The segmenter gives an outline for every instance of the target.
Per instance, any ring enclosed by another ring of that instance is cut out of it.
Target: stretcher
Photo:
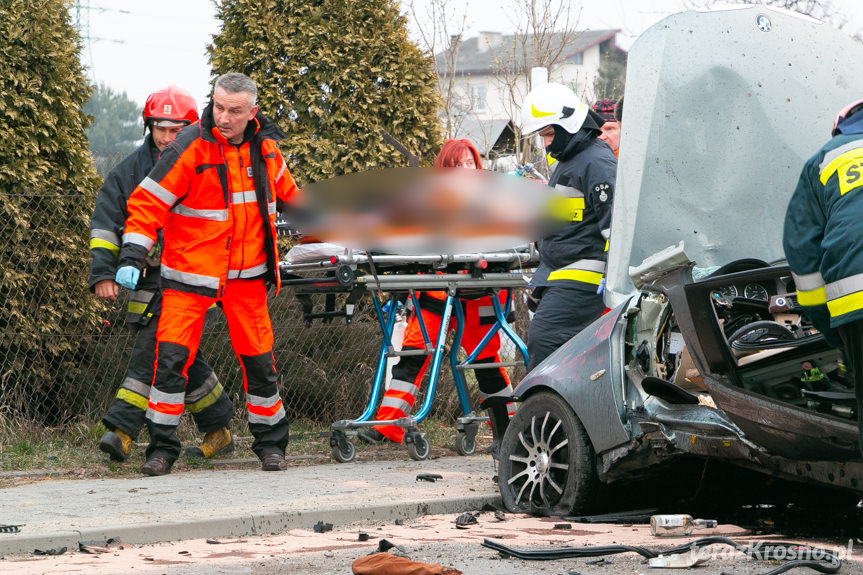
[[[330,440],[333,458],[339,462],[352,462],[356,453],[353,441],[359,429],[384,424],[401,426],[405,429],[404,443],[412,459],[425,460],[430,452],[430,444],[417,425],[430,413],[442,364],[448,328],[453,317],[455,326],[449,359],[462,414],[457,420],[456,451],[465,456],[475,452],[478,423],[488,418],[474,414],[469,402],[464,375],[465,370],[529,365],[526,346],[507,320],[513,298],[507,297],[503,307],[497,297],[491,297],[495,320],[474,350],[466,350],[466,358],[460,362],[457,356],[464,328],[464,311],[458,299],[498,294],[502,289],[510,293],[529,285],[529,271],[536,267],[539,257],[533,245],[507,251],[486,253],[415,255],[372,254],[339,247],[320,251],[317,258],[293,258],[290,252],[280,266],[282,285],[292,289],[303,306],[304,320],[308,323],[317,318],[327,322],[340,317],[350,324],[357,302],[368,293],[371,298],[382,335],[370,396],[364,411],[355,419],[333,422]],[[393,420],[373,420],[384,391],[388,359],[408,355],[426,355],[431,357],[424,397],[419,411],[414,415]],[[431,342],[420,313],[417,317],[425,344],[421,350],[396,350],[392,338],[399,302],[418,310],[418,294],[424,291],[441,291],[446,293],[437,341]],[[521,360],[495,363],[476,363],[476,357],[498,331],[512,342]],[[323,295],[328,299],[324,312],[314,312],[312,296]],[[341,309],[335,309],[335,297],[339,294],[348,294]]]

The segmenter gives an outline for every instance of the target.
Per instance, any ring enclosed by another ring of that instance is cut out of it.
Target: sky
[[[203,108],[210,89],[210,70],[205,48],[219,28],[212,0],[79,0],[72,12],[74,19],[78,14],[86,35],[82,57],[92,79],[127,95],[142,106],[148,94],[173,83],[188,90]],[[668,15],[698,5],[700,0],[582,0],[571,4],[581,6],[577,29],[619,29],[618,45],[627,50],[641,32]],[[511,33],[516,30],[518,0],[447,0],[452,9],[451,30],[456,30],[464,15],[464,37],[476,36],[481,30]],[[863,3],[858,0],[831,0],[839,18],[847,19],[849,32],[863,30]],[[426,16],[433,0],[412,0],[417,15]],[[413,24],[412,34],[419,42],[418,25]]]

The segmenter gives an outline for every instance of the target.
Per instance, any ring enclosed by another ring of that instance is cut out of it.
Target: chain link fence
[[[44,208],[47,197],[50,205],[74,205],[90,214],[94,200],[88,193],[65,193],[0,197],[0,201],[15,204],[21,216],[1,222],[0,299],[4,312],[0,319],[0,421],[16,421],[61,430],[70,424],[96,424],[106,411],[124,377],[133,341],[123,321],[126,293],[116,302],[103,302],[87,290],[89,220],[83,217],[68,218]],[[336,420],[356,418],[365,409],[373,382],[382,336],[370,296],[362,297],[349,324],[338,318],[328,323],[317,320],[305,322],[300,304],[290,288],[284,288],[278,297],[270,297],[270,313],[274,327],[276,364],[284,403],[289,419],[323,430]],[[200,347],[235,404],[235,417],[245,419],[245,405],[240,367],[232,351],[223,314],[217,308],[208,312]],[[445,361],[431,415],[453,420],[461,412],[453,380]],[[41,280],[44,269],[59,266],[54,246],[32,246],[32,229],[45,229],[66,239],[64,265],[61,275],[48,283]],[[527,311],[519,302],[516,306],[516,332],[526,333]],[[476,407],[478,394],[473,376],[468,372],[471,402]],[[525,370],[516,368],[511,376],[514,383],[520,380]],[[325,302],[321,295],[314,311],[321,312]],[[504,353],[514,359],[515,349],[504,347]],[[337,306],[343,303],[344,295],[337,295]],[[285,252],[288,238],[281,238]]]

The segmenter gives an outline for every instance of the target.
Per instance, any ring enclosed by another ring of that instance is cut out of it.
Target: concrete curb
[[[500,506],[500,497],[485,495],[427,501],[412,501],[387,504],[334,508],[315,511],[302,511],[258,514],[172,522],[162,521],[143,523],[136,525],[107,525],[100,527],[60,532],[31,534],[21,533],[3,535],[0,541],[0,554],[31,553],[36,549],[48,550],[63,546],[71,550],[77,550],[79,541],[97,541],[112,538],[131,544],[145,544],[169,541],[208,538],[236,537],[284,532],[293,529],[311,529],[319,520],[336,526],[360,522],[391,521],[397,519],[411,519],[424,515],[459,513],[479,509],[488,504]]]

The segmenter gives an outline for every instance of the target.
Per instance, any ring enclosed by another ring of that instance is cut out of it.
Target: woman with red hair
[[[445,142],[438,154],[434,163],[434,167],[439,168],[459,168],[482,169],[482,163],[480,154],[469,140],[465,139],[450,139]]]
[[[430,355],[409,355],[401,357],[398,363],[393,366],[391,383],[384,396],[375,419],[381,421],[395,420],[409,415],[430,359]],[[419,307],[409,321],[404,333],[403,350],[420,350],[425,348],[425,342],[416,313],[420,313],[430,342],[436,342],[440,331],[446,296],[445,292],[424,292],[418,295]],[[463,306],[465,324],[461,343],[470,355],[496,320],[490,295],[475,299],[459,299],[455,304]],[[481,400],[480,407],[491,410],[492,403],[505,411],[513,388],[506,372],[502,367],[475,369]],[[440,168],[483,169],[480,155],[471,142],[465,139],[450,139],[445,142],[437,156],[433,166]],[[404,428],[394,425],[380,425],[360,430],[357,437],[369,443],[377,443],[386,439],[398,443],[402,443],[405,433]],[[500,363],[498,352],[500,345],[499,335],[495,334],[476,358],[475,363]],[[502,307],[506,304],[505,291],[497,295]],[[455,329],[454,317],[447,329]],[[494,414],[489,413],[491,420],[495,420]]]

